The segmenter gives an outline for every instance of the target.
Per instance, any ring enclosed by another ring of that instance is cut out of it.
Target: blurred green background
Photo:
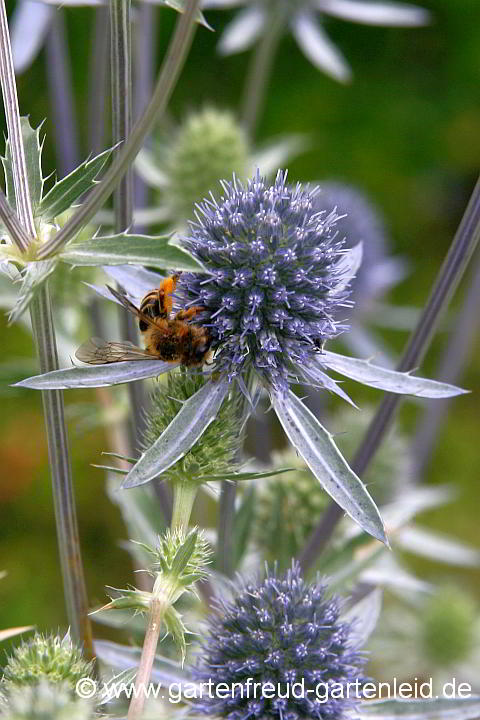
[[[291,180],[312,181],[328,178],[342,180],[364,189],[383,211],[393,240],[393,251],[409,259],[410,273],[391,295],[392,303],[421,306],[445,255],[476,180],[480,163],[480,3],[476,0],[426,0],[421,4],[432,11],[433,21],[428,28],[409,29],[366,27],[329,19],[328,32],[347,57],[354,71],[353,83],[343,87],[318,72],[305,59],[289,36],[282,41],[258,133],[259,141],[281,133],[307,132],[311,139],[309,150],[288,164]],[[0,514],[1,568],[9,573],[0,583],[0,628],[35,623],[40,629],[63,627],[65,623],[40,393],[1,387],[0,440]],[[106,497],[102,472],[91,467],[107,444],[103,433],[98,430],[77,434],[71,422],[71,444],[80,531],[91,605],[105,601],[104,584],[123,587],[132,580],[131,559],[118,543],[127,537],[118,511]],[[452,483],[459,489],[456,502],[422,516],[423,523],[480,547],[478,482],[480,465],[478,396],[474,394],[455,400],[425,480],[431,484]],[[236,110],[250,52],[222,59],[214,51],[220,32],[233,13],[208,12],[208,19],[216,34],[199,27],[187,64],[171,103],[171,116],[181,119],[187,111],[212,103]],[[86,117],[88,78],[86,70],[91,41],[93,10],[81,8],[63,11],[67,24],[82,158],[88,154]],[[46,118],[45,171],[55,170],[54,130],[45,74],[44,51],[18,80],[21,114],[29,114],[33,127]],[[471,588],[480,603],[480,570],[459,570],[411,558],[414,567],[424,578],[446,579]],[[3,313],[0,317],[2,361],[33,357],[30,335],[20,327],[8,328]],[[156,9],[159,15],[157,56],[160,62],[177,15],[169,9]],[[480,371],[478,335],[462,385],[478,391]],[[449,335],[440,332],[424,364],[424,373],[432,373]],[[67,407],[79,401],[95,402],[94,392],[72,391],[65,396]],[[384,340],[399,352],[406,339],[405,332],[384,332]],[[378,394],[363,392],[357,386],[349,390],[357,403],[378,401]],[[400,413],[404,428],[414,428],[416,406],[410,405]],[[453,306],[459,308],[469,277],[457,292]]]

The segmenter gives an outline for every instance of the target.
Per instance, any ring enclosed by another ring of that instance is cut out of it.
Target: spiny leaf
[[[159,438],[141,457],[122,484],[122,488],[131,488],[148,482],[164,472],[188,452],[215,418],[230,388],[228,381],[220,378],[217,382],[209,381],[204,385],[182,405],[181,409]]]
[[[9,324],[16,322],[28,307],[34,296],[41,286],[54,271],[58,261],[54,258],[48,260],[29,263],[24,271],[22,281],[16,302],[9,315]]]
[[[126,383],[158,376],[163,373],[167,372],[176,366],[171,363],[167,363],[157,360],[128,361],[99,366],[81,367],[76,366],[46,373],[28,378],[14,385],[14,387],[24,387],[43,390],[50,389],[61,389],[95,387],[102,387]]]
[[[322,486],[341,507],[367,532],[382,542],[387,543],[384,527],[378,509],[363,483],[348,465],[336,446],[331,435],[292,391],[285,393],[271,392],[272,404],[288,438],[307,464]]]
[[[122,233],[112,236],[96,237],[88,240],[69,243],[60,255],[61,260],[75,266],[122,265],[129,263],[161,268],[168,268],[177,270],[202,271],[201,265],[185,250],[171,243],[171,238],[167,236],[151,236]]]
[[[444,398],[462,394],[469,392],[449,384],[414,376],[408,373],[391,370],[373,364],[369,361],[345,356],[330,351],[325,351],[318,355],[318,361],[323,365],[347,377],[374,388],[398,394],[408,394],[420,397],[437,398]]]
[[[36,215],[36,210],[41,201],[43,188],[43,180],[41,163],[41,159],[43,143],[40,142],[40,135],[41,125],[34,130],[30,125],[28,117],[22,117],[20,118],[26,165],[27,175],[29,190],[34,212]],[[11,143],[7,138],[5,158],[2,159],[4,168],[6,185],[6,196],[11,207],[16,211],[16,202],[13,181],[12,159],[11,152]]]
[[[104,166],[111,154],[112,150],[108,149],[95,157],[87,160],[82,163],[69,174],[56,183],[40,202],[36,214],[40,216],[45,223],[51,221],[56,217],[69,208],[87,191],[95,184],[95,179]]]

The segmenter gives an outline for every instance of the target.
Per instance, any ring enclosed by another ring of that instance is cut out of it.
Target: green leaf
[[[186,646],[185,635],[187,630],[182,620],[182,616],[180,614],[173,606],[169,606],[164,615],[164,622],[168,632],[172,637],[174,642],[181,654],[181,662],[182,668],[184,663],[186,655]]]
[[[121,265],[128,264],[135,264],[153,267],[192,271],[202,271],[202,266],[186,251],[170,242],[170,236],[151,236],[122,233],[117,235],[93,238],[88,240],[69,243],[59,256],[62,261],[77,266]]]
[[[112,150],[108,149],[95,157],[91,159],[86,160],[65,177],[58,181],[42,199],[38,207],[36,214],[40,216],[45,223],[51,221],[56,217],[69,208],[87,191],[93,187],[96,178],[110,157]]]
[[[182,405],[181,409],[156,442],[143,454],[138,462],[131,470],[121,488],[129,488],[144,484],[157,477],[185,455],[188,451],[197,441],[215,418],[230,388],[230,384],[225,379],[220,379],[215,382],[211,380],[204,385]]]
[[[29,191],[35,215],[36,210],[41,201],[43,186],[43,180],[41,163],[41,159],[43,144],[40,140],[40,132],[42,125],[35,129],[30,126],[28,117],[22,117],[20,118],[26,165]],[[7,199],[11,207],[16,210],[16,202],[13,181],[12,159],[11,152],[11,143],[7,138],[5,158],[2,158],[4,167],[6,186],[6,193]]]
[[[66,368],[31,377],[15,384],[14,387],[23,387],[42,390],[96,387],[102,387],[126,383],[158,376],[173,369],[176,365],[156,360],[139,360],[114,363],[99,366],[79,367]]]
[[[23,272],[23,276],[16,302],[9,314],[9,324],[12,324],[18,320],[28,307],[34,296],[41,286],[53,272],[58,262],[56,258],[43,261],[38,261],[29,263]]]
[[[378,509],[363,483],[348,465],[333,441],[332,435],[325,429],[292,391],[284,393],[271,392],[272,404],[289,440],[305,461],[322,486],[339,505],[367,532],[382,542],[387,543],[384,527]]]
[[[442,698],[401,700],[401,699],[378,700],[362,703],[354,714],[360,718],[377,718],[377,720],[395,720],[400,717],[404,720],[473,720],[480,717],[480,695],[463,698]]]
[[[186,568],[191,557],[195,549],[198,534],[198,530],[196,528],[189,532],[189,533],[182,544],[178,549],[173,560],[170,573],[170,574],[178,579]]]
[[[186,4],[186,0],[147,0],[154,4],[163,6],[171,8],[180,13],[184,13]],[[202,12],[199,10],[196,15],[196,22],[202,25],[208,29],[213,30],[211,26],[207,22]]]
[[[374,365],[370,361],[352,358],[328,351],[318,355],[318,361],[323,365],[347,377],[374,388],[398,394],[408,394],[420,397],[433,398],[442,398],[454,396],[466,393],[467,391],[449,384],[413,376],[408,373],[400,372]]]

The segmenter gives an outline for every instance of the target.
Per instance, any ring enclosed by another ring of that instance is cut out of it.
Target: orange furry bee
[[[95,338],[91,339],[77,350],[76,357],[83,362],[95,365],[130,360],[140,360],[154,357],[165,362],[179,363],[187,367],[198,367],[203,365],[210,348],[211,341],[207,329],[189,322],[204,308],[196,306],[178,312],[172,316],[172,296],[180,274],[178,273],[163,280],[158,289],[151,290],[142,300],[138,309],[125,295],[108,286],[111,293],[127,309],[138,318],[140,331],[144,337],[145,351],[130,343],[108,342]]]

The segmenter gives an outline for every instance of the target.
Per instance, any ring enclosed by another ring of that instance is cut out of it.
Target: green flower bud
[[[68,633],[62,638],[54,635],[47,636],[37,633],[31,639],[20,644],[9,658],[4,669],[3,685],[7,696],[12,689],[36,685],[42,680],[48,681],[49,685],[61,684],[63,688],[68,687],[74,692],[78,680],[92,675],[93,663],[85,661],[79,648],[73,644]]]
[[[296,555],[303,546],[328,504],[329,498],[301,458],[293,450],[273,454],[273,466],[277,468],[285,467],[298,468],[298,470],[275,476],[258,484],[258,500],[254,525],[254,534],[257,543],[264,553],[265,559],[271,563],[276,562],[280,571],[287,569]]]
[[[249,149],[245,133],[231,113],[211,108],[206,108],[189,116],[179,128],[173,140],[165,150],[165,157],[161,163],[161,167],[166,176],[164,202],[170,209],[171,214],[175,221],[182,224],[193,217],[195,203],[202,201],[212,191],[218,194],[220,178],[231,177],[234,172],[241,180],[247,176]]]
[[[472,630],[478,613],[475,604],[470,596],[457,588],[449,586],[441,588],[434,596],[429,599],[424,609],[421,636],[421,640],[424,651],[429,660],[438,667],[447,667],[467,659],[475,644],[474,634]]]

